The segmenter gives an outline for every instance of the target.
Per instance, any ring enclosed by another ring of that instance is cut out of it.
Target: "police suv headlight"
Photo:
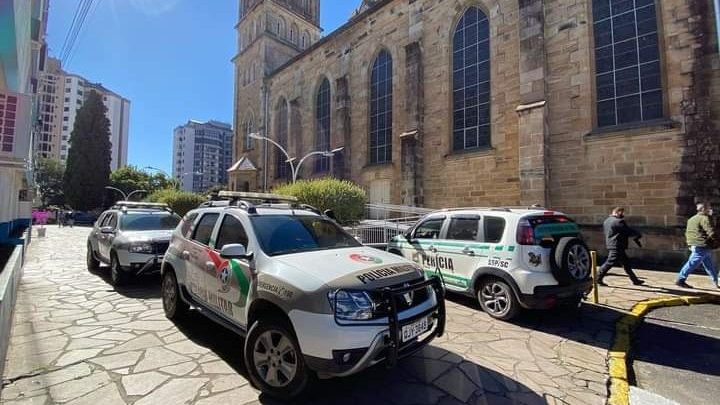
[[[154,250],[152,244],[148,243],[132,243],[129,247],[129,251],[132,253],[138,253],[149,254],[153,253]]]
[[[336,318],[342,320],[370,320],[373,316],[373,311],[375,307],[374,303],[368,293],[363,291],[351,291],[339,290],[337,291],[328,293],[328,298],[333,309],[334,309]]]

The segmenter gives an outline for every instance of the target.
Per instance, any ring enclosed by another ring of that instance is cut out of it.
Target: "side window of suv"
[[[192,229],[192,226],[194,222],[198,215],[198,213],[191,213],[189,214],[188,214],[183,218],[182,223],[180,227],[180,231],[183,237],[188,238],[190,237],[190,233]]]
[[[209,245],[213,230],[217,220],[220,214],[214,213],[208,213],[201,217],[200,221],[196,226],[192,239],[203,245]]]
[[[489,243],[499,243],[502,239],[504,233],[506,221],[502,218],[496,217],[489,217],[485,216],[483,220],[484,226],[484,242]]]
[[[430,219],[424,222],[418,226],[414,232],[414,238],[419,239],[437,239],[440,237],[440,233],[445,219],[444,217],[442,218],[436,218]]]
[[[114,229],[117,227],[117,214],[113,213],[109,214],[105,221],[104,227],[105,226],[110,227]]]
[[[238,219],[231,215],[227,214],[225,215],[218,233],[217,241],[215,245],[215,249],[218,250],[222,249],[225,245],[234,244],[241,244],[247,248],[248,246],[248,237],[242,224]]]
[[[474,218],[468,217],[464,218],[460,217],[461,218],[452,218],[447,233],[447,239],[466,241],[478,241],[479,222],[479,218]]]

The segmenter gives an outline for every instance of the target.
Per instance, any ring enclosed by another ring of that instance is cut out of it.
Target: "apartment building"
[[[227,171],[232,163],[233,130],[230,124],[211,120],[206,122],[191,120],[186,124],[178,127],[174,130],[173,149],[173,177],[179,181],[183,190],[195,192],[202,192],[217,185],[226,185],[228,180]]]

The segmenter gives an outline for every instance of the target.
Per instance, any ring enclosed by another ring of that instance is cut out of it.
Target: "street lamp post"
[[[106,186],[105,189],[115,191],[119,193],[123,196],[123,200],[126,201],[130,201],[130,197],[131,197],[136,194],[143,193],[147,193],[147,190],[143,190],[141,189],[132,191],[131,193],[127,194],[123,191],[120,189],[110,186]]]
[[[331,150],[321,151],[314,151],[307,154],[298,161],[296,157],[290,157],[288,153],[284,147],[275,141],[269,138],[256,133],[252,133],[248,136],[253,139],[264,140],[274,145],[285,155],[286,159],[285,161],[290,164],[291,168],[292,180],[293,184],[297,181],[297,177],[304,162],[309,158],[313,156],[333,157],[337,153],[338,153],[345,149],[342,147]],[[294,163],[297,161],[297,165]]]

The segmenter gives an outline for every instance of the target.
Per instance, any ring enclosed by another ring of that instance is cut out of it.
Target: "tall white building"
[[[203,122],[191,120],[187,124],[178,127],[174,130],[173,147],[173,177],[179,180],[183,191],[202,192],[217,185],[227,185],[228,179],[227,171],[232,163],[233,128],[230,124],[214,121]]]
[[[127,165],[127,156],[129,132],[130,101],[97,83],[93,83],[78,75],[66,73],[63,80],[64,86],[63,101],[59,149],[59,159],[64,162],[67,158],[70,136],[72,132],[78,109],[81,107],[87,96],[93,90],[100,94],[107,109],[106,115],[110,122],[111,142],[112,146],[111,159],[111,170],[116,170]]]

